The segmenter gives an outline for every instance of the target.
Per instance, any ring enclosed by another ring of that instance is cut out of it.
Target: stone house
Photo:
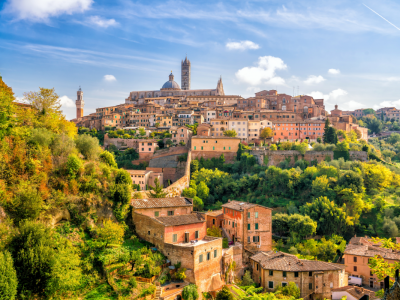
[[[369,237],[353,237],[351,239],[346,247],[343,257],[343,262],[346,266],[346,271],[349,275],[362,278],[363,285],[367,285],[372,288],[377,288],[382,289],[384,286],[384,281],[378,279],[376,275],[372,274],[371,270],[368,264],[369,259],[377,255],[381,256],[388,263],[392,264],[400,261],[400,252],[396,252],[391,249],[383,248],[380,244],[374,243]]]
[[[233,161],[236,156],[240,142],[240,138],[236,137],[229,137],[223,136],[219,137],[207,136],[192,136],[191,139],[192,159],[203,157],[205,159],[211,159],[212,157],[219,158],[223,153],[226,161]]]
[[[141,238],[153,244],[174,264],[181,262],[181,266],[186,269],[186,281],[196,284],[199,288],[199,292],[209,291],[221,288],[223,284],[223,278],[224,266],[222,262],[223,253],[222,248],[222,238],[207,236],[205,219],[201,214],[193,213],[193,205],[191,199],[180,197],[170,198],[134,199],[130,202],[133,208],[132,215],[137,235]]]
[[[289,282],[293,282],[300,288],[300,297],[306,300],[331,298],[332,290],[340,287],[347,286],[347,276],[344,265],[314,260],[310,260],[300,259],[293,255],[281,252],[270,251],[268,252],[260,252],[250,257],[250,261],[252,269],[252,278],[256,283],[265,288],[266,291],[271,292],[275,290],[278,286],[286,286]]]
[[[222,205],[223,215],[222,230],[229,240],[240,242],[243,245],[244,249],[254,252],[261,251],[268,251],[272,249],[272,209],[256,204],[237,201],[233,200],[229,200],[229,202]]]
[[[155,172],[151,170],[126,170],[130,175],[133,184],[139,184],[141,190],[147,190],[147,187],[150,186],[155,187],[155,181],[156,177],[159,180],[160,184],[163,184],[163,173],[161,172]]]

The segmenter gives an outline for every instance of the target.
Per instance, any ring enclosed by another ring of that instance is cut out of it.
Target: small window
[[[155,213],[154,211],[155,217],[159,217],[159,211],[155,211]]]
[[[357,266],[354,266],[353,268],[354,272],[357,272]]]
[[[247,218],[250,218],[250,212],[247,213]]]
[[[273,270],[269,270],[269,276],[273,276]]]
[[[194,146],[194,150],[196,150],[196,146]]]
[[[282,287],[288,286],[287,285],[287,283],[283,282],[282,283]]]
[[[232,222],[232,227],[235,227],[235,222]]]
[[[259,268],[259,264],[257,264],[257,268],[256,268],[258,272]]]
[[[255,223],[255,230],[258,230],[259,229],[258,224],[259,223]]]
[[[274,284],[273,281],[269,281],[268,283],[268,287],[269,289],[273,289],[274,288]]]
[[[209,251],[207,254],[207,260],[210,260],[211,255]]]
[[[173,242],[177,242],[177,234],[173,234]]]
[[[249,224],[251,223],[247,224],[247,229],[250,230],[251,228],[251,224]]]
[[[173,216],[174,215],[174,211],[168,211],[167,214],[169,216]]]
[[[231,150],[231,147],[229,147],[229,150]]]
[[[215,147],[213,145],[213,150],[215,150]]]
[[[225,150],[225,147],[223,147],[223,150]]]
[[[213,219],[213,225],[215,225],[215,219]]]
[[[199,263],[203,262],[203,255],[202,253],[199,257]]]
[[[201,150],[203,150],[203,146],[201,146]]]
[[[299,272],[294,272],[294,277],[299,277]]]
[[[248,243],[250,243],[250,237],[248,237],[247,241],[248,239]]]
[[[148,235],[152,234],[150,233],[152,232],[148,231]]]
[[[258,212],[255,212],[255,218],[258,218]]]
[[[309,277],[312,277],[313,274],[311,273],[313,272],[309,272]]]
[[[313,287],[312,283],[309,283],[309,290],[312,290],[313,288]]]
[[[214,250],[214,258],[218,257],[217,256],[218,251],[216,250]]]
[[[353,257],[354,262],[357,262],[357,257]]]
[[[287,272],[285,271],[283,271],[283,277],[287,277]]]

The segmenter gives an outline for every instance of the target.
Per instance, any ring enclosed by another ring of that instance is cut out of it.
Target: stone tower
[[[181,89],[184,90],[190,90],[191,86],[191,64],[189,60],[187,59],[187,55],[184,61],[182,59],[181,68]]]
[[[84,108],[83,93],[81,89],[81,87],[79,87],[79,90],[77,92],[76,109],[77,115],[76,113],[76,118],[82,118],[84,113]]]

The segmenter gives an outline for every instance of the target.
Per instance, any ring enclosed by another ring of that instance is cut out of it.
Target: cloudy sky
[[[67,118],[75,117],[74,103],[79,85],[84,92],[85,114],[93,112],[98,107],[123,103],[131,90],[159,90],[171,71],[180,85],[180,62],[187,55],[192,64],[192,89],[216,88],[218,77],[222,76],[226,94],[248,96],[265,89],[276,89],[281,93],[308,94],[318,98],[324,97],[329,110],[336,104],[344,110],[365,107],[400,106],[400,1],[380,0],[291,1],[279,0],[237,0],[223,1],[211,0],[193,1],[73,0],[2,0],[0,4],[0,71],[6,83],[12,87],[17,97],[22,98],[24,93],[41,87],[54,88],[61,98]]]

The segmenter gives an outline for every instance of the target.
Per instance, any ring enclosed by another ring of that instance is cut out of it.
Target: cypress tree
[[[330,122],[329,124],[329,119],[327,118],[325,122],[325,126],[324,130],[323,141],[324,143],[328,143],[327,137],[328,133],[330,126],[329,128]]]

